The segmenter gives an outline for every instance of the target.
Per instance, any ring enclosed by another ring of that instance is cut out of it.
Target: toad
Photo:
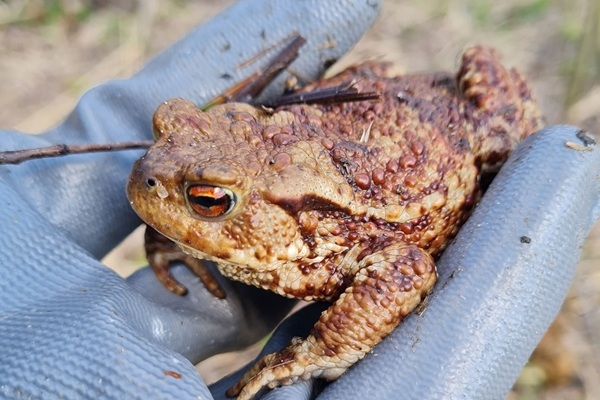
[[[497,170],[521,140],[542,127],[541,118],[527,82],[516,70],[503,67],[495,50],[476,46],[464,52],[457,74],[437,73],[390,77],[388,64],[371,62],[349,68],[336,76],[304,87],[305,93],[350,82],[360,92],[379,92],[379,101],[370,100],[327,104],[294,104],[268,109],[241,103],[222,104],[203,112],[187,100],[173,99],[162,103],[153,118],[156,143],[135,163],[126,189],[133,208],[149,226],[147,248],[149,261],[166,287],[183,295],[186,289],[169,274],[168,261],[182,257],[217,297],[225,295],[199,260],[213,260],[224,276],[290,297],[311,301],[332,301],[306,338],[295,338],[287,347],[260,360],[227,394],[242,399],[252,399],[263,387],[272,388],[311,378],[336,379],[380,342],[428,295],[437,279],[435,261],[469,215],[479,197],[481,175]],[[170,246],[156,231],[177,245]]]

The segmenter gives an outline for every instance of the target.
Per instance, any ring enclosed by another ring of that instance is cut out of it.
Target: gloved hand
[[[191,290],[186,298],[169,294],[146,268],[124,281],[97,262],[140,223],[125,200],[124,185],[132,163],[141,154],[140,150],[32,161],[18,166],[0,166],[1,283],[0,290],[0,396],[11,398],[211,398],[208,391],[191,364],[216,353],[245,346],[266,334],[294,303],[273,294],[223,279],[219,281],[227,293],[226,301],[214,299],[184,267],[173,269],[174,276]],[[556,313],[567,289],[585,233],[597,215],[600,157],[594,145],[584,146],[573,128],[559,127],[528,139],[498,177],[457,239],[438,264],[441,277],[424,313],[410,317],[370,355],[324,391],[319,398],[392,398],[401,392],[405,398],[499,398],[507,392],[535,344]],[[151,115],[159,103],[171,97],[184,97],[201,104],[264,65],[267,58],[238,71],[238,65],[296,31],[309,40],[292,68],[304,76],[317,76],[330,61],[339,58],[374,20],[380,6],[374,1],[307,1],[244,0],[204,25],[149,63],[143,70],[128,80],[107,83],[88,92],[65,123],[38,137],[3,131],[2,150],[38,147],[58,143],[99,143],[150,138]],[[282,326],[269,345],[281,348],[285,338],[306,333],[319,313],[313,306]],[[310,397],[311,382],[272,391],[268,396],[278,398]],[[230,378],[211,387],[215,398],[224,398],[224,387],[234,382]],[[281,93],[283,76],[266,91],[265,97]]]

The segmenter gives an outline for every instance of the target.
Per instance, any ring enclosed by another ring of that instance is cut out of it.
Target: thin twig
[[[131,142],[122,142],[102,144],[92,144],[74,145],[60,144],[46,147],[0,152],[0,164],[18,164],[25,161],[41,158],[57,157],[65,155],[118,150],[143,149],[151,147],[155,141],[133,141]]]
[[[369,92],[359,92],[356,88],[345,83],[339,86],[315,89],[309,92],[302,92],[286,94],[271,102],[266,104],[266,106],[272,108],[285,105],[298,104],[329,104],[362,101],[381,101],[381,93],[373,91]]]
[[[307,41],[301,36],[297,34],[292,37],[289,44],[286,45],[273,59],[269,61],[265,68],[256,72],[247,78],[233,86],[201,107],[202,110],[206,110],[216,105],[228,102],[247,102],[256,96],[288,66],[297,58],[300,49]]]

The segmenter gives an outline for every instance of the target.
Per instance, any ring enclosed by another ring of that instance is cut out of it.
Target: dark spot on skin
[[[385,178],[385,172],[383,169],[379,168],[375,168],[372,172],[372,178],[374,183],[378,185],[380,185],[384,182]]]
[[[389,160],[386,165],[386,171],[393,174],[397,173],[399,166],[397,161],[393,160]]]
[[[401,157],[399,160],[399,164],[402,169],[406,169],[413,168],[417,165],[417,160],[415,156],[409,155],[408,155]]]
[[[380,251],[392,244],[394,240],[394,236],[379,235],[369,240],[368,246],[357,256],[357,261],[363,260],[363,258]]]
[[[304,275],[308,275],[311,271],[311,269],[309,265],[299,264],[298,267],[302,274]],[[310,284],[312,285],[312,288],[311,293],[314,292],[314,285]],[[308,285],[309,284],[305,285],[305,289],[308,289]]]
[[[502,114],[504,119],[508,122],[512,124],[516,120],[518,109],[516,106],[510,104],[504,106],[500,109],[500,113]]]
[[[531,238],[526,236],[521,236],[520,238],[520,242],[524,244],[528,244],[531,243]]]
[[[349,232],[347,236],[349,240],[355,242],[359,239],[360,235],[358,233],[354,232]]]
[[[222,259],[228,259],[231,257],[231,253],[227,251],[215,251],[214,254],[215,257]]]
[[[502,162],[504,162],[507,157],[508,153],[503,149],[498,149],[501,151],[491,151],[488,153],[486,158],[480,161],[481,162],[482,161],[488,164],[493,165],[498,165]]]
[[[467,139],[463,137],[461,137],[456,143],[456,147],[461,151],[468,151],[470,150],[470,146]]]
[[[454,87],[455,83],[454,84],[454,79],[452,76],[445,74],[440,74],[434,78],[431,83],[431,87],[446,87],[450,88]]]
[[[312,194],[308,194],[298,198],[292,198],[270,199],[274,204],[276,204],[295,217],[302,211],[316,210],[321,211],[341,211],[345,213],[349,213],[349,210],[345,209],[339,205],[334,203],[327,199]]]
[[[365,190],[369,188],[371,183],[371,179],[368,175],[363,173],[359,173],[354,176],[354,180],[357,186],[361,189]]]
[[[225,73],[220,76],[221,79],[230,80],[234,79],[233,78],[233,76],[228,73]]]
[[[404,222],[399,225],[399,229],[404,233],[406,234],[410,234],[414,232],[414,225],[408,222]]]
[[[283,364],[293,360],[294,358],[294,354],[292,349],[288,347],[287,347],[285,348],[284,348],[278,352],[277,353],[277,362]]]

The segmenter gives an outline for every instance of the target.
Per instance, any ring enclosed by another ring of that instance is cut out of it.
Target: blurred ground
[[[368,34],[340,64],[344,65],[371,58],[381,58],[393,61],[401,72],[446,69],[454,69],[462,50],[471,43],[482,43],[498,47],[507,64],[516,66],[528,76],[549,123],[571,123],[599,134],[600,128],[600,0],[507,0],[500,2],[489,0],[425,0],[418,2],[395,0],[385,0],[382,15]],[[0,0],[0,127],[32,132],[42,131],[61,121],[72,108],[84,90],[109,79],[128,76],[142,66],[145,60],[179,38],[203,20],[212,16],[231,1],[195,1],[38,0]],[[509,399],[600,399],[600,227],[592,231],[583,251],[583,258],[562,313],[535,358],[525,369]],[[119,250],[107,263],[120,266],[120,273],[125,274],[141,262],[139,239]],[[201,368],[207,380],[215,379],[219,367],[214,362]],[[229,365],[231,358],[221,357],[219,363]]]

